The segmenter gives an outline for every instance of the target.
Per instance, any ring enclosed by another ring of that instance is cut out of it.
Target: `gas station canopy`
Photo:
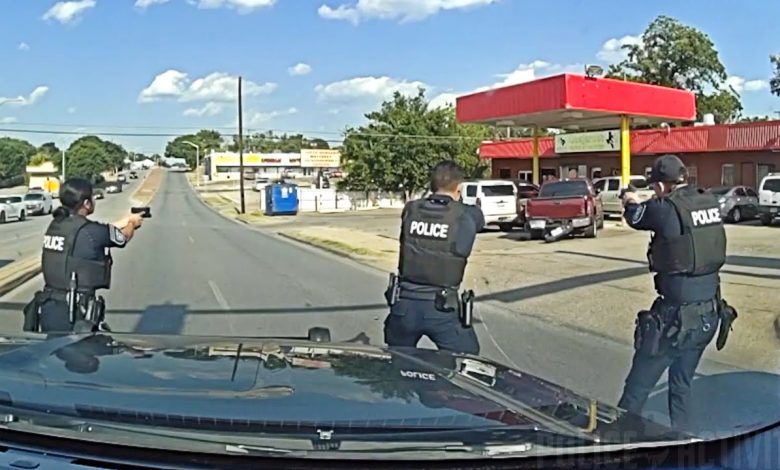
[[[695,95],[689,91],[626,81],[569,74],[565,74],[458,97],[456,103],[456,114],[459,122],[492,124],[503,127],[525,127],[558,128],[570,131],[586,130],[615,129],[621,127],[621,117],[630,117],[634,125],[650,125],[694,120],[696,116]]]

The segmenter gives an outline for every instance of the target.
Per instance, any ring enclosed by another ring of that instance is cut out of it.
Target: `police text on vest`
[[[410,233],[414,235],[446,239],[448,236],[449,225],[447,224],[412,221],[410,225]]]
[[[426,373],[415,371],[400,370],[400,372],[403,377],[414,379],[432,381],[436,381],[435,375],[431,373]]]
[[[694,227],[695,226],[706,225],[713,224],[721,222],[721,216],[720,209],[716,208],[710,209],[705,209],[693,211],[691,214]]]
[[[45,249],[56,251],[64,251],[64,246],[65,238],[61,236],[57,236],[45,235],[44,238],[44,243],[43,245]]]

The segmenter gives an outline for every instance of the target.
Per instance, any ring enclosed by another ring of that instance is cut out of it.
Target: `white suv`
[[[763,225],[770,225],[775,217],[780,217],[780,173],[771,173],[763,178],[759,187],[759,207],[760,219]]]

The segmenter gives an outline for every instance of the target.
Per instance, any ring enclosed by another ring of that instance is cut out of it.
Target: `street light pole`
[[[65,181],[66,167],[66,151],[63,147],[62,151],[62,155],[61,176],[61,181],[63,182]]]
[[[189,141],[183,141],[182,143],[189,145],[195,148],[196,150],[196,186],[200,187],[200,179],[199,166],[200,168],[199,160],[199,156],[200,146]]]

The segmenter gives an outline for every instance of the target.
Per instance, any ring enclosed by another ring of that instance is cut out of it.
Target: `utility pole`
[[[246,209],[245,205],[244,182],[244,169],[243,146],[243,123],[242,100],[242,78],[240,75],[238,78],[238,140],[239,162],[240,175],[239,179],[240,183],[240,213],[245,215]]]
[[[61,176],[61,182],[65,182],[66,168],[66,151],[63,147],[62,151],[62,155]]]
[[[199,174],[200,169],[199,158],[200,146],[192,142],[188,141],[183,141],[182,143],[189,145],[195,148],[196,152],[196,165],[195,169],[196,175],[196,186],[200,187],[200,172]]]

